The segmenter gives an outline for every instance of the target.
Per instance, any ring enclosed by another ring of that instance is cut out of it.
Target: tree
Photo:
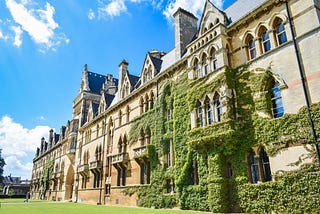
[[[0,186],[2,186],[3,178],[3,168],[6,163],[5,162],[1,155],[2,148],[1,150],[0,148]]]

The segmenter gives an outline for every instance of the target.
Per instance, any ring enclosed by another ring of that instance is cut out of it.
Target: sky
[[[83,68],[86,63],[90,71],[101,74],[113,74],[114,77],[118,77],[118,65],[124,58],[129,64],[129,73],[139,76],[142,68],[146,53],[155,49],[161,51],[168,52],[174,48],[174,30],[172,14],[180,7],[191,12],[200,19],[205,0],[62,0],[0,0],[0,149],[2,149],[2,156],[7,164],[4,169],[4,175],[10,175],[20,177],[24,179],[31,179],[32,163],[36,149],[40,144],[40,140],[43,136],[47,139],[48,133],[51,128],[59,132],[61,126],[66,124],[68,119],[72,119],[72,103],[79,90]],[[219,9],[224,9],[236,0],[211,0]]]

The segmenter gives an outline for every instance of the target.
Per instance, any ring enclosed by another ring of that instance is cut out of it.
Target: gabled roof
[[[128,73],[129,80],[132,87],[134,87],[139,80],[139,77],[134,75],[132,75]]]
[[[92,105],[93,115],[96,115],[98,113],[99,105],[99,104],[93,102]]]
[[[200,33],[199,31],[200,31],[204,17],[206,13],[205,13],[208,7],[210,6],[214,8],[214,9],[220,13],[225,16],[226,15],[225,12],[222,11],[218,8],[212,3],[211,4],[210,0],[206,0],[206,2],[203,9],[202,14],[200,21],[198,30],[197,35],[201,34]]]
[[[152,63],[157,71],[157,73],[159,73],[161,69],[162,61],[161,59],[154,57],[151,55],[150,54],[150,58],[152,62]]]
[[[233,23],[238,21],[243,17],[260,6],[262,4],[265,2],[269,1],[267,0],[237,0],[227,8],[224,11],[227,15],[230,22]]]
[[[109,107],[113,100],[115,96],[116,95],[107,94],[109,93],[104,93],[105,100],[106,102],[106,106]]]
[[[176,62],[175,53],[175,49],[172,49],[172,50],[161,58],[162,60],[162,62],[160,72],[162,72],[171,66]]]

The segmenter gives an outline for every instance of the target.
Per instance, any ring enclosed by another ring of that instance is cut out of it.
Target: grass
[[[200,212],[185,211],[179,210],[162,210],[156,209],[134,208],[125,207],[105,206],[101,206],[84,204],[68,203],[55,202],[51,203],[34,203],[1,203],[0,214],[12,214],[16,213],[27,214],[71,214],[176,214],[191,213],[189,214],[196,213]]]
[[[25,199],[26,198],[0,198],[0,203],[23,203]],[[29,202],[45,202],[42,200],[37,200],[29,199]]]

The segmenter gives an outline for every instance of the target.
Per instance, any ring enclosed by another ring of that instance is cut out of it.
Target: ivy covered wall
[[[320,169],[316,166],[306,166],[298,171],[287,173],[277,177],[275,181],[262,183],[257,185],[249,184],[248,169],[246,161],[246,156],[249,150],[254,147],[263,146],[269,156],[273,156],[279,151],[291,144],[311,144],[312,140],[305,108],[301,109],[297,114],[287,114],[280,118],[272,119],[271,114],[271,95],[269,89],[274,77],[270,71],[263,69],[248,70],[247,65],[237,69],[227,69],[218,75],[212,73],[205,77],[195,80],[188,80],[186,72],[176,79],[164,83],[162,91],[153,108],[134,120],[130,134],[130,140],[132,144],[138,141],[141,130],[151,130],[151,145],[147,146],[148,155],[151,165],[151,178],[150,185],[127,188],[125,193],[129,195],[134,193],[138,194],[140,206],[161,208],[168,207],[177,207],[196,210],[218,212],[251,212],[268,213],[272,211],[279,212],[290,212],[295,211],[303,213],[316,211],[320,207],[319,200]],[[225,96],[227,103],[226,110],[223,114],[223,120],[207,126],[190,130],[191,126],[190,113],[195,108],[197,101],[204,98],[206,94],[215,93],[223,88],[228,91]],[[320,106],[318,102],[312,106],[313,117],[317,132],[320,133]],[[174,147],[174,165],[167,167],[164,158],[169,153],[170,141]],[[167,179],[173,183],[175,191],[167,194]],[[197,175],[191,176],[195,168],[195,162],[197,169]],[[167,115],[168,109],[172,110],[172,118]],[[231,177],[227,170],[231,165],[232,171]],[[198,176],[198,181],[194,183],[194,176]],[[294,197],[297,193],[299,197]]]

